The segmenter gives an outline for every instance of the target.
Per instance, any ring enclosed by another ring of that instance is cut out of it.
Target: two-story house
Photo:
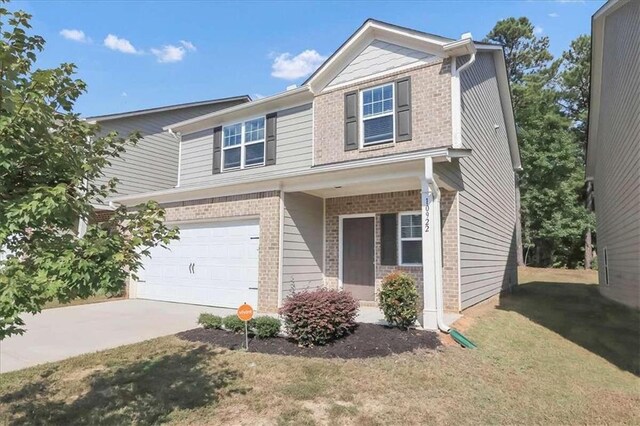
[[[113,201],[131,206],[152,198],[166,207],[168,222],[180,228],[182,238],[167,250],[155,249],[138,281],[130,284],[130,296],[134,297],[235,308],[246,301],[262,312],[275,312],[283,299],[293,291],[326,286],[352,292],[364,306],[375,304],[377,290],[385,275],[399,269],[414,277],[420,292],[424,327],[435,330],[443,312],[458,312],[517,284],[515,235],[516,217],[515,171],[521,167],[502,46],[474,42],[468,34],[457,41],[369,19],[301,86],[279,94],[164,126],[180,138],[179,186],[168,190],[116,197]]]
[[[586,172],[587,180],[593,184],[597,234],[599,286],[601,294],[618,302],[640,309],[640,90],[640,2],[631,0],[610,0],[595,13],[592,19],[591,85]]]
[[[100,125],[100,135],[116,131],[121,137],[126,137],[133,132],[140,132],[140,139],[135,146],[130,146],[117,158],[113,158],[108,166],[102,170],[103,175],[96,184],[104,184],[113,177],[118,179],[117,191],[119,196],[151,192],[175,187],[179,185],[180,155],[178,137],[163,127],[180,120],[185,120],[251,101],[248,95],[215,99],[104,115],[87,117],[86,120]],[[100,220],[110,215],[114,207],[107,205],[96,205],[96,219]]]

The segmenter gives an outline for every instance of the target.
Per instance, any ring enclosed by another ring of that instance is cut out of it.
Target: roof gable
[[[426,63],[439,59],[438,56],[422,51],[376,39],[374,39],[349,63],[345,66],[327,86],[327,88],[332,88],[358,79],[385,72],[394,69]]]
[[[323,90],[362,53],[375,41],[379,43],[382,42],[405,49],[413,55],[428,55],[434,58],[444,58],[472,53],[475,49],[471,40],[455,40],[434,35],[370,19],[365,22],[319,69],[314,72],[304,84],[308,86],[315,95]]]

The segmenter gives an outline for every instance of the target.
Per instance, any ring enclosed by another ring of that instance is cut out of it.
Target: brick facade
[[[407,273],[415,279],[420,296],[420,306],[423,306],[423,271],[421,266],[395,266],[381,265],[380,257],[381,249],[380,214],[407,211],[417,211],[421,209],[421,198],[419,190],[406,191],[335,198],[326,199],[325,231],[326,235],[325,248],[325,286],[332,288],[338,288],[339,260],[339,216],[353,214],[375,214],[375,260],[376,264],[375,273],[375,281],[376,295],[384,277],[394,271],[401,271]],[[448,193],[443,191],[443,222],[445,226],[443,234],[443,267],[446,277],[443,281],[445,300],[445,310],[458,312],[458,277],[457,270],[458,266],[457,231],[457,193]],[[456,243],[452,244],[455,237]]]
[[[452,145],[450,60],[443,61],[427,64],[408,71],[400,72],[377,79],[372,79],[352,85],[323,93],[314,98],[314,157],[315,165],[383,156],[435,147]],[[405,76],[411,76],[412,122],[412,140],[398,143],[389,143],[357,150],[344,151],[344,93],[390,82]]]
[[[167,222],[184,221],[191,221],[207,219],[232,219],[240,217],[254,216],[259,218],[260,230],[258,283],[259,291],[257,309],[261,312],[277,312],[279,293],[278,287],[279,277],[280,191],[271,191],[259,193],[211,198],[173,203],[162,205],[166,210],[166,218]]]

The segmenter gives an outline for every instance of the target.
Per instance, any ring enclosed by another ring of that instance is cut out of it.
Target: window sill
[[[364,152],[375,151],[394,147],[396,145],[394,141],[388,141],[390,142],[385,142],[373,145],[367,146],[361,146],[358,151],[360,152]]]
[[[258,164],[254,165],[246,166],[243,168],[239,168],[222,169],[220,173],[222,174],[227,173],[236,172],[251,169],[257,168],[264,167],[267,165],[265,164]]]

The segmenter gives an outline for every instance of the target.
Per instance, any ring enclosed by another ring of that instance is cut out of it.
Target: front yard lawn
[[[453,345],[380,358],[354,360],[320,359],[230,351],[190,342],[172,336],[19,371],[0,375],[0,424],[145,424],[167,422],[178,424],[485,424],[636,424],[640,418],[640,380],[638,376],[639,314],[599,297],[592,274],[527,270],[521,272],[521,282],[529,281],[495,306],[488,303],[466,312],[460,327],[480,348],[469,351]]]

